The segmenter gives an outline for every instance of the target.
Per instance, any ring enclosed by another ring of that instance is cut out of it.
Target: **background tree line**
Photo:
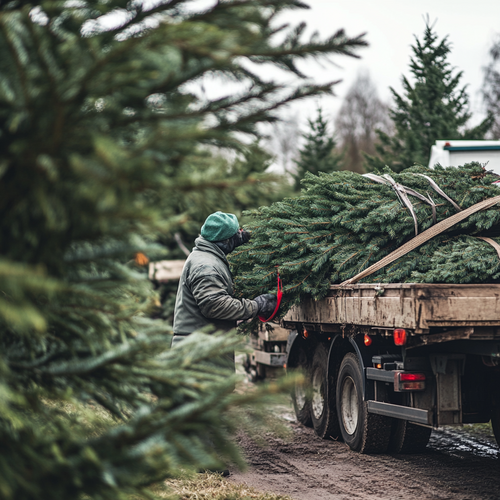
[[[467,86],[461,84],[462,72],[449,64],[448,59],[451,49],[451,44],[447,37],[440,38],[432,26],[427,22],[422,38],[416,35],[409,66],[410,76],[402,76],[403,93],[398,93],[391,87],[392,98],[391,103],[385,103],[379,97],[375,86],[367,72],[360,72],[345,96],[337,115],[327,120],[327,109],[318,109],[316,117],[308,121],[308,130],[302,134],[297,123],[297,117],[290,115],[274,127],[271,141],[278,163],[293,177],[296,190],[300,187],[299,180],[307,170],[313,173],[320,171],[347,170],[363,173],[388,165],[397,172],[416,163],[427,165],[431,147],[439,139],[500,139],[500,36],[493,44],[490,51],[490,62],[484,69],[482,92],[486,118],[473,128],[468,125],[471,118]]]

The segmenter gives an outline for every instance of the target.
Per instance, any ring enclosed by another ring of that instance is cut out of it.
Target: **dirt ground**
[[[412,500],[441,499],[466,500],[485,500],[500,499],[500,452],[490,431],[486,429],[478,433],[472,428],[449,428],[433,432],[425,453],[413,455],[361,455],[351,451],[344,443],[317,438],[313,430],[296,423],[291,411],[278,412],[292,430],[292,439],[284,440],[270,434],[265,436],[268,446],[263,449],[245,436],[240,436],[240,443],[245,451],[250,468],[246,473],[232,471],[229,480],[251,486],[261,491],[285,494],[297,500],[350,500],[354,499],[387,500],[399,499]]]

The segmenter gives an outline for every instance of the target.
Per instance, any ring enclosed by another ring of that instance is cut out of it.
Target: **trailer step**
[[[432,425],[432,415],[430,411],[421,409],[408,407],[387,403],[377,401],[367,400],[368,412],[385,416],[396,418],[426,425]]]
[[[262,364],[275,367],[283,367],[286,362],[286,353],[271,353],[255,350],[254,353],[255,361]]]
[[[389,383],[394,383],[394,371],[390,370],[390,371],[369,367],[366,367],[366,378],[370,380],[374,380]]]

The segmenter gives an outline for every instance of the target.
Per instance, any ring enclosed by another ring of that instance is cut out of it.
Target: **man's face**
[[[237,247],[242,245],[246,243],[250,240],[250,233],[244,230],[240,229],[236,234],[226,240],[215,242],[216,244],[226,255],[230,253]]]

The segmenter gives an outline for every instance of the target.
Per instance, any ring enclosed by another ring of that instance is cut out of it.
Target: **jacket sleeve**
[[[203,316],[209,319],[232,320],[244,320],[252,318],[256,316],[258,311],[258,305],[254,300],[244,299],[236,299],[227,293],[227,286],[222,278],[217,274],[213,272],[209,274],[200,271],[196,275],[191,277],[189,285],[194,298]]]

